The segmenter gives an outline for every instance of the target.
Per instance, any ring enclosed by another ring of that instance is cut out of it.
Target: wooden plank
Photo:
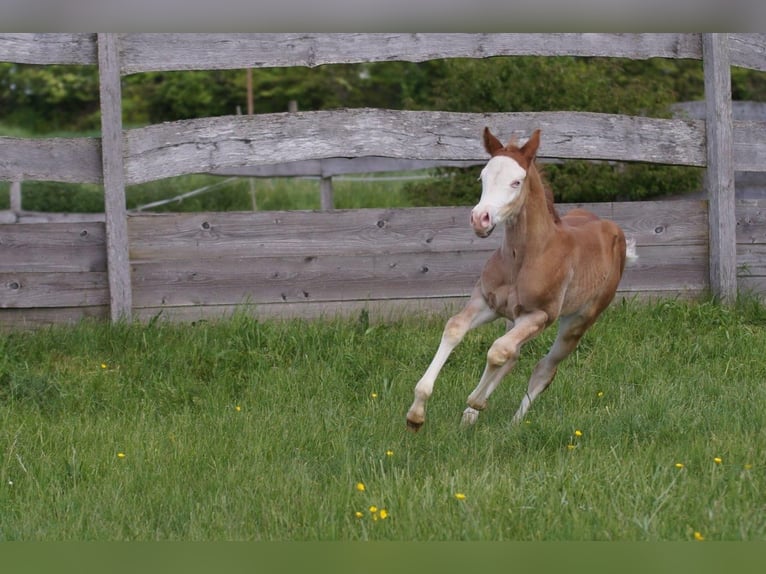
[[[482,58],[494,56],[531,55],[558,56],[566,55],[585,56],[605,56],[641,59],[656,57],[701,59],[700,34],[662,34],[544,33],[540,34],[410,33],[322,33],[182,34],[124,34],[121,38],[123,74],[151,71],[249,68],[295,66],[313,67],[326,64],[389,61],[421,62],[438,58]]]
[[[103,179],[104,183],[106,236],[110,302],[111,321],[130,320],[132,304],[127,226],[127,213],[125,199],[125,170],[123,152],[121,84],[119,68],[119,56],[117,35],[113,33],[98,33],[98,56],[100,83]]]
[[[180,259],[173,261],[133,263],[133,274],[135,303],[137,307],[226,304],[236,304],[246,302],[265,303],[431,297],[451,297],[469,295],[490,253],[452,252],[384,254],[375,255],[282,257],[251,257],[200,259]],[[702,245],[650,246],[642,248],[638,262],[625,273],[621,290],[632,291],[703,289],[707,284],[707,248]]]
[[[65,224],[0,225],[0,247],[2,251],[0,262],[0,272],[73,272],[106,271],[106,261],[104,225],[97,223]]]
[[[9,195],[9,200],[10,210],[15,213],[19,213],[22,209],[21,181],[17,179],[11,182],[10,186]]]
[[[484,127],[489,126],[505,139],[515,136],[525,139],[537,128],[543,129],[540,157],[616,160],[705,166],[704,122],[692,120],[662,119],[579,112],[550,112],[482,114],[366,109],[343,110],[218,117],[171,122],[128,130],[126,136],[126,183],[135,184],[188,173],[211,172],[227,168],[334,157],[384,156],[405,159],[444,160],[487,160],[480,136]]]
[[[673,200],[665,201],[616,202],[561,204],[556,207],[562,215],[574,207],[582,207],[591,211],[600,217],[615,221],[622,228],[626,235],[636,240],[637,246],[683,245],[708,245],[708,227],[707,202],[700,200]]]
[[[98,320],[107,319],[109,315],[108,308],[105,304],[101,306],[62,308],[0,309],[0,332],[8,332],[24,330],[31,330],[48,327],[54,325],[75,325],[84,320]]]
[[[289,303],[197,306],[171,307],[152,307],[136,308],[135,317],[140,321],[159,320],[178,322],[188,322],[225,320],[236,314],[244,313],[259,319],[276,320],[306,319],[315,320],[333,320],[337,318],[356,318],[363,310],[367,312],[370,324],[393,321],[426,315],[440,315],[446,317],[460,309],[467,301],[468,297],[453,297],[449,298],[402,299]],[[0,322],[2,319],[2,311],[0,311]]]
[[[674,291],[678,292],[691,291],[699,292],[708,289],[708,255],[706,246],[700,245],[681,245],[679,246],[646,246],[639,249],[639,259],[634,263],[626,267],[619,289],[622,292],[632,292],[645,293],[655,291]]]
[[[330,210],[334,209],[334,200],[332,178],[330,177],[322,177],[320,181],[320,204],[322,210]]]
[[[477,238],[468,224],[470,206],[425,208],[336,210],[330,213],[304,211],[168,214],[149,214],[135,215],[128,218],[131,262],[139,262],[262,256],[273,257],[400,253],[452,252],[489,252],[497,248],[503,239],[500,230],[487,239]],[[659,245],[707,244],[707,207],[705,201],[663,201],[558,205],[562,214],[574,207],[584,207],[603,217],[615,220],[640,246]]]
[[[753,121],[758,122],[762,122],[766,121],[766,102],[756,101],[744,101],[732,100],[732,116],[733,120],[747,122]],[[676,117],[684,117],[703,120],[706,118],[706,104],[705,100],[696,100],[671,104],[670,107]],[[736,125],[735,123],[735,141],[736,139]],[[763,58],[763,54],[759,57]]]
[[[739,121],[735,120],[732,124],[733,135],[732,150],[732,157],[733,169],[739,171],[766,172],[766,121]]]
[[[739,200],[736,204],[736,215],[737,221],[736,240],[738,244],[747,244],[766,243],[766,200]]]
[[[306,176],[329,177],[340,175],[401,171],[425,170],[440,167],[469,167],[485,163],[485,159],[478,160],[456,161],[441,160],[435,161],[391,158],[378,156],[366,156],[353,158],[324,158],[275,164],[252,165],[219,169],[213,172],[215,175],[249,177],[262,177],[266,178]]]
[[[252,258],[188,260],[133,264],[134,297],[136,306],[207,304],[236,304],[251,300],[256,303],[399,298],[422,296],[463,296],[469,294],[487,257],[473,253],[413,253],[354,256],[259,257]]]
[[[762,302],[766,302],[766,276],[752,276],[746,273],[738,276],[738,281],[739,291],[741,294],[750,295],[760,299]]]
[[[757,276],[766,277],[766,243],[756,243],[752,244],[737,244],[737,269],[738,277],[753,277]]]
[[[131,261],[136,262],[185,258],[207,258],[264,256],[275,257],[421,252],[490,251],[498,247],[503,234],[496,234],[485,240],[476,237],[468,225],[470,207],[443,207],[435,208],[335,210],[331,212],[292,211],[138,215],[129,218]]]
[[[103,223],[105,219],[104,213],[66,213],[44,212],[31,211],[25,210],[18,214],[17,222],[26,224],[31,223],[91,223],[98,222]]]
[[[1,33],[0,38],[0,61],[27,64],[95,64],[97,60],[96,49],[96,35],[83,33]]]
[[[101,144],[99,138],[20,138],[0,136],[0,180],[32,180],[55,181],[74,183],[98,183],[102,182],[101,165]]]
[[[729,44],[731,64],[735,66],[743,67],[762,71],[766,71],[766,58],[763,57],[766,52],[766,34],[760,33],[733,33],[729,35]]]
[[[103,305],[108,303],[107,274],[103,272],[64,273],[57,272],[46,273],[11,272],[13,273],[0,273],[0,308],[76,307],[81,306]]]
[[[707,170],[706,179],[708,188],[710,243],[710,283],[712,292],[724,302],[731,303],[735,299],[737,291],[736,262],[736,235],[735,196],[731,107],[731,76],[727,34],[703,34],[703,41],[705,94],[707,103],[706,133],[707,147]]]
[[[156,320],[178,322],[189,322],[225,320],[236,314],[244,313],[262,320],[291,320],[296,319],[319,320],[333,320],[337,318],[356,319],[363,310],[367,312],[371,324],[401,320],[417,320],[425,316],[437,316],[445,319],[461,309],[467,301],[468,297],[428,298],[315,302],[193,306],[169,307],[151,307],[137,308],[133,314],[138,320],[145,321]],[[618,291],[611,304],[618,305],[625,301],[654,301],[668,299],[694,299],[704,294],[705,290],[696,291],[691,289],[684,291],[658,290],[646,292]],[[2,313],[0,309],[0,327],[2,324]]]

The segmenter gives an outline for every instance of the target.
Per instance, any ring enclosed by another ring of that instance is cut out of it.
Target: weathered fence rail
[[[766,123],[758,120],[731,120],[730,65],[766,70],[766,34],[1,34],[0,61],[43,64],[70,63],[99,65],[101,80],[103,138],[24,139],[0,137],[0,179],[15,181],[30,179],[104,183],[106,199],[105,223],[0,224],[0,321],[10,325],[63,320],[85,316],[144,317],[162,312],[179,317],[203,317],[250,301],[263,314],[332,312],[394,302],[413,307],[456,300],[468,293],[493,242],[476,240],[466,224],[466,208],[234,214],[126,215],[123,186],[187,173],[223,172],[290,162],[325,162],[332,158],[378,157],[441,162],[481,161],[486,157],[478,138],[485,124],[505,136],[527,137],[535,127],[543,130],[541,157],[635,161],[707,167],[709,201],[596,204],[592,209],[619,222],[638,239],[639,265],[629,270],[621,287],[622,294],[697,294],[709,289],[729,300],[740,286],[766,293],[766,272],[760,256],[766,243],[760,202],[734,202],[733,171],[763,171],[766,164]],[[122,130],[119,109],[121,76],[148,71],[263,67],[394,60],[417,61],[448,57],[486,57],[509,55],[568,55],[649,58],[658,57],[702,59],[705,65],[707,101],[703,119],[661,119],[608,114],[565,112],[469,114],[362,109],[206,118]]]

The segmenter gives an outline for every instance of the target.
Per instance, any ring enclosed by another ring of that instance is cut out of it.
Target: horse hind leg
[[[522,421],[534,400],[550,385],[556,375],[559,364],[574,351],[582,337],[595,320],[595,317],[585,318],[578,315],[571,315],[560,319],[558,332],[555,340],[550,350],[536,365],[529,380],[527,392],[524,396],[518,409],[513,417],[512,422],[517,423]]]

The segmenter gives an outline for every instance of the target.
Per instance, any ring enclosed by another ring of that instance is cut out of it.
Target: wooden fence
[[[1,34],[0,62],[98,64],[101,82],[102,138],[33,139],[0,137],[0,179],[103,183],[105,195],[105,222],[0,224],[0,321],[7,326],[71,320],[86,316],[119,318],[165,316],[192,319],[220,315],[248,302],[261,315],[311,315],[367,309],[422,309],[460,300],[468,294],[486,257],[500,239],[479,240],[470,232],[467,208],[367,209],[344,211],[127,215],[124,186],[178,175],[331,158],[382,157],[443,162],[485,160],[479,136],[485,124],[504,137],[526,138],[535,128],[543,128],[540,157],[634,161],[707,167],[708,200],[594,204],[591,209],[620,223],[637,241],[640,263],[627,271],[619,291],[624,295],[694,295],[709,290],[730,301],[739,287],[766,293],[764,203],[734,200],[734,171],[764,171],[766,152],[765,122],[731,120],[730,65],[766,70],[766,34]],[[435,58],[507,56],[511,55],[560,55],[703,59],[706,85],[705,119],[663,119],[607,114],[566,112],[477,114],[360,109],[204,118],[122,130],[120,78],[146,71],[297,66],[392,60],[421,61]]]

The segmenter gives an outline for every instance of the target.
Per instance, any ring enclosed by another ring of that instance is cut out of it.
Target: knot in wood
[[[664,232],[665,228],[664,226],[657,226],[654,230],[654,231],[656,234],[660,234]]]

